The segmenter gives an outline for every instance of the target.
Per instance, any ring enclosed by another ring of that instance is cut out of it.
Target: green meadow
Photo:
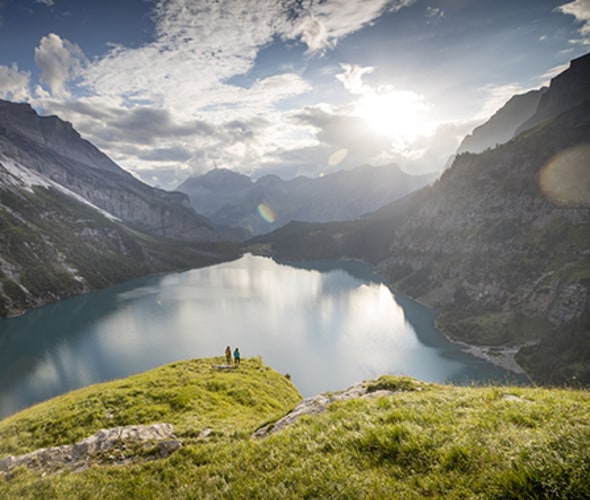
[[[129,462],[119,466],[103,456],[80,473],[67,469],[54,473],[18,467],[0,475],[0,499],[42,499],[283,498],[441,498],[449,499],[482,498],[590,498],[590,394],[585,390],[514,387],[463,387],[425,383],[411,379],[386,376],[366,383],[370,391],[390,390],[372,397],[332,403],[323,414],[304,416],[285,428],[261,438],[253,438],[253,432],[289,413],[303,399],[289,378],[264,365],[260,358],[244,359],[238,369],[220,370],[221,358],[177,362],[135,376],[80,389],[35,406],[0,421],[0,460],[9,455],[20,455],[42,448],[75,443],[103,429],[124,425],[170,423],[182,447],[165,458],[155,458],[146,447],[127,448]]]

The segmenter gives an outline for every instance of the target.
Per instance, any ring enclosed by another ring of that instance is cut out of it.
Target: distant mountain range
[[[441,312],[438,322],[442,329],[453,338],[476,344],[492,346],[522,346],[517,358],[537,382],[555,384],[590,383],[590,54],[573,61],[569,69],[552,80],[549,89],[541,92],[537,110],[519,126],[515,137],[503,144],[478,154],[464,152],[458,155],[451,166],[436,183],[393,203],[358,221],[327,224],[292,223],[268,235],[252,239],[250,248],[283,259],[359,258],[374,263],[395,288],[436,308]],[[479,128],[479,147],[486,142],[481,135],[495,127],[490,125]],[[490,133],[486,143],[497,140],[497,134]],[[499,112],[490,122],[498,120]]]
[[[410,175],[402,171],[395,165],[378,167],[363,166],[350,170],[342,170],[317,178],[300,177],[290,180],[284,180],[274,175],[268,175],[254,181],[248,176],[224,169],[215,169],[201,176],[191,177],[176,188],[185,193],[190,197],[192,206],[214,223],[223,226],[234,226],[242,229],[243,237],[266,233],[293,221],[323,222],[355,219],[434,181],[435,175]]]
[[[71,125],[54,116],[40,118],[29,105],[0,101],[0,317],[54,301],[95,288],[101,287],[151,273],[202,266],[233,257],[238,253],[236,246],[213,243],[221,236],[206,219],[194,212],[186,195],[152,188],[127,173],[91,144],[81,138]]]

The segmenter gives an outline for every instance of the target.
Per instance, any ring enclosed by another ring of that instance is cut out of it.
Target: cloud
[[[319,2],[311,0],[298,3],[299,8],[292,13],[295,21],[289,30],[284,33],[284,38],[300,38],[307,46],[309,52],[321,52],[335,47],[339,40],[359,30],[387,11],[396,11],[413,3],[416,0],[366,0],[362,1],[340,0],[334,0],[330,2]]]
[[[19,71],[17,65],[13,63],[11,66],[0,65],[0,97],[8,100],[21,101],[25,101],[30,97],[29,92],[30,80],[31,74],[27,71]]]
[[[582,23],[581,27],[579,29],[580,34],[584,37],[580,40],[574,40],[574,42],[586,45],[590,44],[590,0],[575,0],[564,4],[554,9],[566,15],[571,15],[575,17],[577,22]]]
[[[78,46],[54,34],[43,37],[35,53],[35,59],[42,72],[42,80],[50,92],[39,86],[36,91],[38,107],[72,122],[78,131],[124,167],[151,183],[159,166],[167,171],[166,179],[207,171],[217,165],[252,173],[256,170],[278,168],[291,151],[330,150],[337,130],[344,132],[347,142],[358,144],[349,158],[360,158],[363,151],[376,151],[383,140],[361,130],[362,120],[334,111],[322,128],[313,126],[311,112],[298,109],[294,101],[315,89],[302,75],[286,70],[254,80],[248,78],[261,49],[279,41],[303,44],[308,50],[308,57],[320,56],[344,38],[374,21],[379,15],[411,4],[415,0],[336,0],[331,2],[259,0],[151,0],[155,35],[152,42],[133,48],[112,44],[104,55],[89,62]],[[351,67],[350,73],[340,81],[351,90],[370,69]],[[244,76],[240,85],[234,83],[237,76]],[[346,133],[346,127],[352,127],[356,134]]]
[[[426,10],[427,20],[427,24],[437,24],[439,23],[441,19],[445,17],[445,13],[442,9],[430,6],[428,6]]]
[[[46,5],[46,6],[50,7],[54,6],[55,3],[54,0],[35,0],[35,3],[40,4]]]
[[[357,65],[341,64],[341,68],[345,71],[344,72],[336,75],[336,79],[342,83],[345,89],[354,94],[363,94],[366,86],[362,80],[364,75],[372,73],[375,69],[374,67],[362,67]]]
[[[35,50],[35,63],[41,70],[41,80],[49,86],[52,94],[59,96],[65,96],[69,93],[66,89],[66,82],[79,76],[83,66],[86,62],[86,58],[81,50],[77,45],[66,40],[53,33],[41,38],[39,46]]]

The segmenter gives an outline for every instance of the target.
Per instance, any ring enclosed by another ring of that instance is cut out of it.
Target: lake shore
[[[532,384],[531,379],[524,369],[516,362],[515,357],[518,353],[520,349],[529,345],[527,344],[512,346],[479,346],[468,344],[464,342],[448,339],[452,342],[460,346],[464,352],[493,364],[506,370],[521,375],[525,375]]]

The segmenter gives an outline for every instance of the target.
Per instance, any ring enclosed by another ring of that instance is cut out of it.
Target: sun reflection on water
[[[322,270],[304,269],[278,264],[270,259],[247,255],[239,260],[211,267],[157,277],[88,294],[65,303],[42,308],[22,317],[0,323],[0,333],[10,341],[11,350],[0,352],[0,416],[72,389],[100,381],[123,377],[180,359],[221,356],[226,345],[239,346],[243,357],[261,355],[267,365],[282,373],[288,373],[302,394],[306,396],[329,390],[338,390],[358,381],[387,373],[413,376],[424,380],[441,381],[452,380],[457,373],[472,370],[473,359],[465,355],[457,357],[458,347],[437,340],[436,347],[426,345],[408,321],[408,304],[402,308],[387,286],[370,278],[360,278],[341,269]],[[411,320],[425,312],[417,304]]]

